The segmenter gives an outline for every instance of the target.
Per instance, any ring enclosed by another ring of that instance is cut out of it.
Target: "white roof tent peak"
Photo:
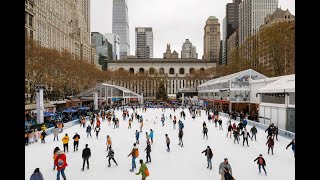
[[[198,86],[199,87],[201,87],[211,85],[217,84],[225,82],[228,82],[229,80],[234,78],[240,75],[245,73],[250,72],[250,76],[251,75],[253,71],[254,73],[266,78],[266,76],[258,72],[251,69],[249,69],[235,73],[231,74],[225,76],[210,80]]]
[[[295,92],[295,74],[291,74],[291,75],[282,76],[281,78],[274,82],[267,85],[268,86],[263,87],[258,90],[258,93],[284,93],[289,92],[287,93],[294,92]]]
[[[80,93],[72,97],[78,98],[87,97],[93,97],[94,92],[98,91],[103,96],[99,96],[102,97],[107,98],[123,96],[121,97],[126,98],[142,98],[142,96],[124,87],[114,85],[105,83],[100,83],[88,89],[83,91]],[[116,92],[117,91],[119,92]]]

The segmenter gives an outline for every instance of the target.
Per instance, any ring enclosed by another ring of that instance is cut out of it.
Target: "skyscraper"
[[[105,37],[106,37],[109,43],[111,43],[112,47],[113,47],[112,50],[113,56],[113,60],[119,60],[120,58],[120,39],[118,35],[113,33],[105,33]]]
[[[257,33],[258,32],[261,25],[264,24],[264,18],[265,18],[267,14],[273,14],[273,12],[277,9],[278,5],[278,0],[244,0],[240,3],[239,8],[239,45],[243,44],[243,43],[246,39],[248,37]]]
[[[135,28],[136,38],[136,55],[138,59],[146,59],[153,58],[153,36],[152,27],[137,27]]]
[[[113,12],[112,29],[112,33],[119,35],[120,41],[120,59],[124,59],[126,56],[130,54],[130,49],[129,32],[128,13],[128,11],[127,0],[113,0]]]
[[[208,61],[212,61],[218,63],[219,59],[220,43],[221,36],[220,35],[220,24],[218,19],[214,16],[210,16],[207,20],[204,29],[204,52],[203,59]]]
[[[197,59],[198,57],[198,53],[196,53],[196,47],[192,45],[192,43],[188,40],[190,39],[185,39],[187,40],[183,43],[181,52],[181,56],[182,60],[184,58],[193,58]]]

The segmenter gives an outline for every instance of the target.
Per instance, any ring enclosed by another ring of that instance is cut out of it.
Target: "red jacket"
[[[68,166],[67,162],[66,161],[66,156],[63,152],[62,154],[58,154],[57,158],[55,160],[55,165],[57,166],[57,170],[60,170],[66,167],[67,166]],[[60,159],[60,162],[63,161],[63,164],[60,166],[59,167],[58,162]]]
[[[267,143],[265,143],[269,146],[267,147],[270,147],[274,146],[274,141],[271,137],[271,139],[268,139]]]

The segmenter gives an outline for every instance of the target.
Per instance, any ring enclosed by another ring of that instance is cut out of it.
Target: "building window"
[[[34,31],[30,30],[30,38],[33,39],[33,32]]]
[[[179,73],[180,74],[184,74],[185,72],[184,73],[184,68],[180,68]]]
[[[164,74],[164,68],[160,68],[159,72],[160,74]]]
[[[169,70],[169,74],[174,74],[174,68],[170,68]]]
[[[25,25],[27,25],[27,19],[28,13],[25,13]]]
[[[25,29],[25,36],[29,35],[28,34],[28,31],[26,27]]]
[[[203,72],[204,72],[204,68],[200,68],[200,71]]]
[[[194,68],[190,68],[189,72],[190,74],[194,74]]]
[[[144,72],[144,68],[140,68],[139,71],[140,74],[143,74]]]
[[[129,71],[130,74],[134,74],[134,69],[132,68],[130,68]]]
[[[150,68],[149,70],[149,74],[154,74],[155,73],[155,69],[154,68]]]
[[[33,16],[31,15],[29,15],[29,26],[32,27],[34,27],[31,25],[33,25],[32,21],[33,23]]]

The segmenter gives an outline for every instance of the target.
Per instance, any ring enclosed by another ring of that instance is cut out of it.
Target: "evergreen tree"
[[[157,100],[159,100],[166,101],[168,98],[166,90],[164,84],[164,83],[161,79],[159,86],[157,90],[156,95]]]

